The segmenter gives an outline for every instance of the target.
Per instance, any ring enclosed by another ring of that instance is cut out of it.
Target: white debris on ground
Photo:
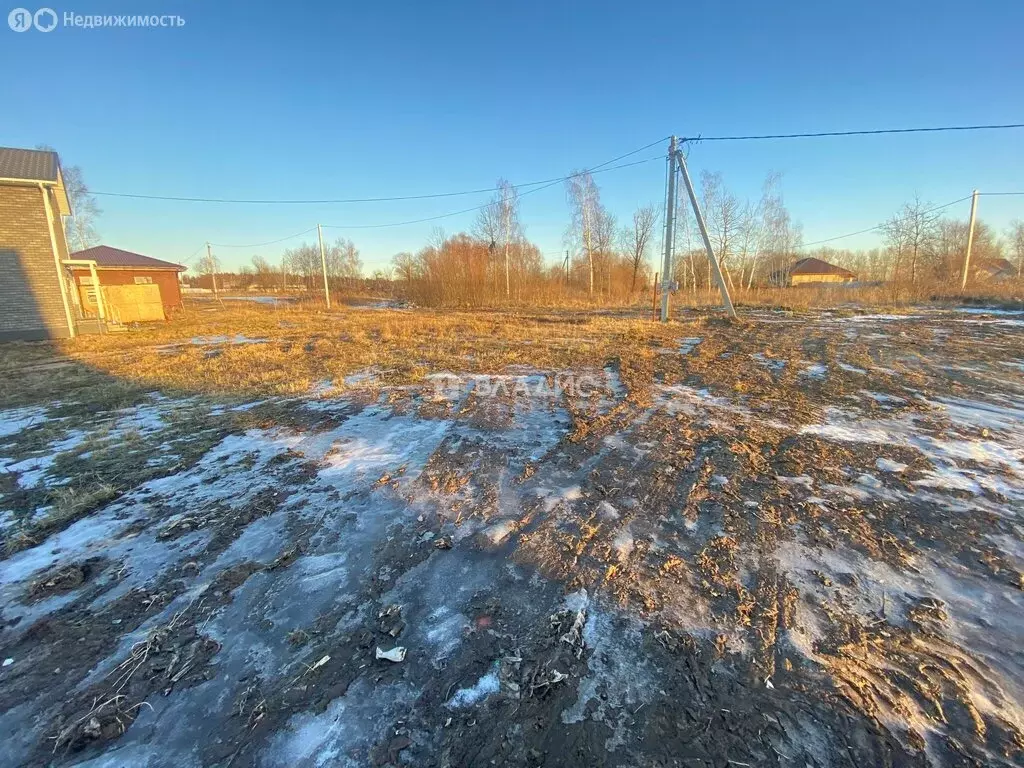
[[[475,705],[490,695],[500,690],[500,681],[498,676],[497,661],[491,669],[478,680],[473,686],[458,689],[445,705],[452,708],[465,707]]]

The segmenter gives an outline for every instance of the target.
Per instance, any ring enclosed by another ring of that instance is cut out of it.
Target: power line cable
[[[763,140],[803,138],[835,137],[873,135],[946,132],[1012,129],[1024,128],[1023,124],[1003,124],[902,128],[840,131],[755,135],[711,136],[698,136],[680,139],[683,142],[728,141]]]
[[[203,197],[171,196],[99,191],[90,191],[90,194],[99,196],[166,201],[234,204],[293,205],[366,203],[420,200],[461,196],[494,192],[495,186],[485,188],[452,192],[410,195],[337,199],[238,199]],[[668,140],[668,136],[623,154],[590,169],[592,172],[605,166],[636,154]],[[517,189],[562,182],[567,178],[565,176],[511,185]]]
[[[554,186],[584,173],[601,173],[636,166],[664,158],[660,156],[614,165],[608,165],[651,147],[660,142],[655,142],[599,164],[590,169],[554,179],[543,185],[527,191],[518,196],[521,198]],[[395,227],[438,220],[480,210],[493,204],[489,202],[482,205],[425,218],[374,225],[322,225],[324,229],[370,229]],[[213,246],[223,248],[255,248],[279,243],[315,231],[316,227],[278,239],[260,243],[238,245],[218,243],[209,243]]]
[[[1017,196],[1024,195],[1024,191],[1013,191],[1009,192],[978,192],[979,196]]]
[[[439,220],[484,209],[490,206],[494,202],[488,202],[481,205],[429,217],[381,224],[363,225],[322,225],[326,229],[375,229],[396,227]],[[657,160],[663,160],[664,156],[659,156],[603,168],[607,162],[593,168],[563,177],[555,179],[544,185],[530,190],[519,195],[519,199],[551,187],[586,173],[595,174],[639,165]]]
[[[315,227],[284,237],[274,240],[259,243],[238,245],[234,244],[210,243],[211,246],[223,248],[255,248],[279,243],[307,234],[316,230],[316,226]]]
[[[184,260],[179,263],[183,265],[186,265],[199,254],[206,244],[204,243],[197,248],[191,255]]]
[[[873,232],[883,228],[885,224],[880,224],[872,227],[824,239],[802,244],[795,248],[806,248],[811,246],[818,245],[858,235]],[[947,203],[930,208],[921,213],[925,214],[940,210],[965,201],[971,199],[969,195]]]

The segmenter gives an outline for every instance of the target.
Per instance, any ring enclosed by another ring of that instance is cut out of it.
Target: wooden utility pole
[[[565,271],[566,287],[568,288],[570,285],[570,254],[567,249],[564,262]]]
[[[322,268],[324,285],[326,308],[330,310],[330,300],[325,250],[323,241],[321,224],[317,224],[319,246]]]
[[[215,299],[218,296],[216,280],[216,276],[217,266],[212,255],[211,244],[208,242],[206,243],[208,262],[211,272],[212,288]]]
[[[968,278],[970,262],[973,244],[976,219],[976,215],[979,192],[975,189],[972,193],[967,244],[963,263],[961,279],[961,295],[965,290]]]
[[[674,242],[674,230],[676,207],[676,186],[675,186],[677,150],[677,138],[673,135],[670,139],[670,144],[668,154],[668,170],[665,215],[663,267],[661,275],[662,281],[662,288],[660,322],[667,322],[669,317],[669,294]]]
[[[720,290],[725,310],[731,318],[736,318],[736,313],[718,261],[714,253],[707,230],[705,221],[702,213],[690,178],[682,151],[678,150],[676,154],[676,158],[681,175],[684,182],[705,247],[707,255],[714,279]]]

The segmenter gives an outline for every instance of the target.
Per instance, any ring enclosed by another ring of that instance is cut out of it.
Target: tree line
[[[663,223],[659,205],[642,205],[621,223],[603,203],[601,191],[588,171],[577,171],[564,182],[569,215],[563,239],[564,253],[546,255],[528,239],[522,219],[518,190],[506,180],[498,179],[493,197],[479,211],[469,231],[449,235],[437,228],[417,252],[400,252],[371,276],[372,285],[422,305],[451,306],[575,302],[602,304],[635,303],[650,292],[661,261]],[[967,221],[942,217],[930,204],[916,197],[878,227],[883,244],[871,249],[803,248],[802,226],[793,219],[785,203],[779,173],[768,174],[756,199],[743,199],[728,188],[721,173],[704,171],[699,178],[699,197],[710,240],[731,291],[737,294],[784,283],[790,267],[799,259],[811,255],[856,273],[858,283],[887,284],[895,300],[958,285],[967,238]],[[260,256],[234,274],[221,273],[216,260],[202,259],[197,270],[208,279],[216,271],[223,286],[269,290],[322,290],[322,269],[318,244],[303,244],[285,251],[276,267]],[[1024,222],[1013,222],[1002,238],[983,221],[975,222],[971,280],[1020,278],[1024,263]],[[681,196],[676,214],[673,281],[681,291],[697,293],[713,289],[710,264],[688,198]],[[333,290],[366,290],[359,250],[351,240],[339,239],[325,246],[328,279]]]

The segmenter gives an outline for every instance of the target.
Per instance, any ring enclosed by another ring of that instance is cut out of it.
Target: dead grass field
[[[628,311],[461,312],[211,305],[157,328],[54,345],[6,346],[0,383],[0,659],[0,719],[7,734],[0,761],[13,765],[658,765],[1018,765],[1024,757],[1024,409],[1024,314],[1006,310],[748,311],[739,323],[694,310],[663,326]]]

